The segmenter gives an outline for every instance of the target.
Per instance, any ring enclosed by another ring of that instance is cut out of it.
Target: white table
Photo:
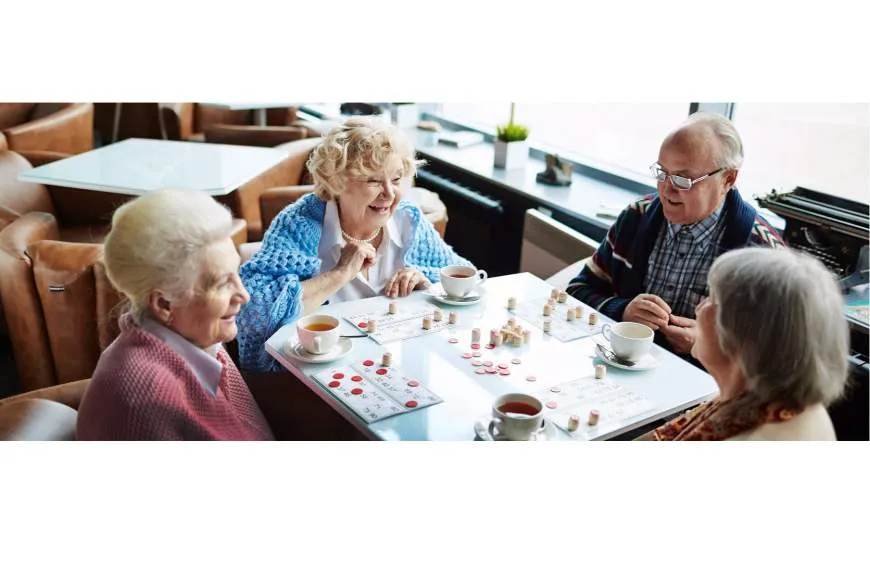
[[[255,113],[255,120],[258,126],[267,126],[267,109],[299,107],[302,103],[248,103],[226,102],[210,102],[198,104],[231,110],[253,110]]]
[[[22,181],[130,195],[140,195],[156,189],[167,188],[189,189],[203,191],[213,196],[227,195],[287,158],[289,153],[278,149],[219,144],[141,139],[128,139],[123,141],[21,172],[18,177]]]
[[[476,375],[468,360],[461,358],[462,349],[446,340],[453,332],[467,348],[471,327],[482,329],[482,342],[487,342],[489,329],[502,326],[511,314],[506,309],[507,297],[516,296],[520,301],[549,294],[550,286],[527,272],[490,279],[486,284],[485,300],[472,306],[452,307],[441,304],[421,291],[399,300],[400,308],[411,303],[427,303],[446,311],[458,311],[461,328],[382,345],[366,337],[351,339],[354,347],[345,358],[334,363],[320,364],[301,363],[283,354],[283,347],[289,339],[296,339],[295,325],[285,325],[266,342],[266,350],[324,401],[371,439],[390,440],[475,440],[474,422],[489,412],[494,398],[506,392],[533,392],[554,384],[592,374],[596,336],[587,337],[564,343],[523,321],[517,322],[532,330],[531,343],[521,348],[501,347],[492,352],[509,359],[515,356],[521,358],[522,364],[512,368],[511,376]],[[443,399],[442,403],[367,424],[309,376],[329,367],[369,359],[380,361],[382,352],[392,352],[394,363],[408,376],[412,376]],[[652,401],[656,408],[590,436],[592,440],[608,439],[688,408],[716,396],[718,389],[711,376],[654,344],[662,363],[654,369],[643,371],[625,371],[608,366],[608,377]],[[384,296],[326,306],[321,311],[342,319],[342,334],[360,334],[343,316],[385,307],[388,301]],[[526,376],[534,374],[538,381],[528,383]],[[571,436],[559,431],[559,438],[569,440]]]

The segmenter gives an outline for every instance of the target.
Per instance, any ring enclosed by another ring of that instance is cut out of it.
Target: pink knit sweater
[[[185,360],[159,338],[131,324],[125,324],[122,333],[101,355],[88,389],[79,407],[76,434],[78,440],[273,440],[273,434],[234,363],[222,348],[217,355],[224,368],[216,396],[209,393],[201,384]]]

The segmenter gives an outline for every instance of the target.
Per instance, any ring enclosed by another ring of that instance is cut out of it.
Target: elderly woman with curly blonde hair
[[[731,251],[719,257],[713,264],[708,277],[710,293],[696,308],[698,335],[691,352],[715,379],[720,391],[716,398],[669,422],[646,435],[642,439],[677,440],[836,440],[836,435],[826,408],[843,394],[848,373],[849,332],[842,310],[842,297],[833,275],[816,259],[787,249],[750,248]]]
[[[398,129],[375,119],[362,118],[349,120],[330,131],[312,153],[307,166],[314,180],[315,190],[283,210],[274,220],[265,235],[261,250],[241,268],[241,276],[252,297],[240,315],[239,354],[242,367],[252,370],[276,370],[280,368],[265,351],[264,344],[270,335],[302,314],[315,310],[328,301],[338,302],[377,296],[400,297],[437,282],[440,268],[450,265],[471,265],[442,240],[418,207],[402,199],[402,182],[414,174],[417,163],[408,141]]]

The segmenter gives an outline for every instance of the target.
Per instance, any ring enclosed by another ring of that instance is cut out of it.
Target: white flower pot
[[[516,169],[524,167],[528,159],[529,153],[528,141],[522,141],[504,142],[496,139],[494,143],[495,151],[494,166],[497,168],[502,168],[507,170]]]
[[[406,128],[411,127],[415,127],[419,120],[419,112],[416,104],[391,104],[391,120],[396,126]]]

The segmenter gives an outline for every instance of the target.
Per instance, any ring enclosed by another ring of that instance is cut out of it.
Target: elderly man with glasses
[[[708,113],[695,113],[663,140],[657,162],[650,167],[658,183],[657,194],[640,199],[622,212],[591,259],[567,287],[571,294],[613,319],[642,323],[656,331],[656,342],[688,358],[695,339],[694,309],[708,293],[707,273],[715,258],[729,250],[750,246],[782,247],[783,243],[777,232],[740,195],[734,184],[743,160],[743,143],[733,124],[725,117]]]

